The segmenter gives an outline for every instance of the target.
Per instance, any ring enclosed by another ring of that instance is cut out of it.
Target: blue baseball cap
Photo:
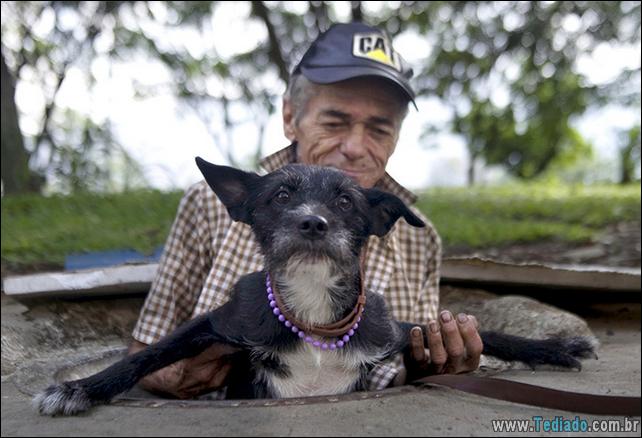
[[[293,75],[300,73],[312,82],[322,84],[328,84],[363,76],[377,76],[388,80],[400,88],[404,95],[415,105],[415,94],[410,85],[409,80],[413,76],[413,71],[393,48],[390,39],[386,33],[380,29],[361,23],[341,23],[333,25],[316,39],[307,50],[300,62],[293,71]]]

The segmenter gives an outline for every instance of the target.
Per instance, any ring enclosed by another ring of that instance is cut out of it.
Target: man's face
[[[317,85],[318,92],[311,97],[297,118],[292,112],[292,106],[286,101],[284,105],[284,129],[289,140],[298,142],[298,162],[333,167],[341,170],[357,181],[362,187],[371,188],[384,175],[387,162],[394,150],[398,139],[404,112],[404,105],[395,88],[384,80],[372,78],[360,78],[327,85]]]

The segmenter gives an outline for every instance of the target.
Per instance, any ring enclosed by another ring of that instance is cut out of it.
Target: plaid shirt
[[[232,287],[240,276],[263,269],[263,256],[249,226],[231,219],[224,206],[205,182],[201,181],[190,187],[181,201],[160,262],[159,268],[132,335],[135,339],[146,344],[155,343],[184,322],[220,306],[228,301]],[[415,208],[410,208],[427,223],[426,228],[415,228],[400,219],[388,235],[381,238],[372,235],[367,242],[365,264],[365,280],[368,290],[383,294],[394,318],[426,325],[430,319],[436,319],[439,302],[439,270],[441,255],[441,242],[432,224]],[[368,377],[368,388],[374,390],[386,388],[404,364],[400,356],[374,368]],[[261,166],[269,172],[297,160],[294,144],[262,160]],[[393,193],[409,205],[416,201],[416,196],[404,188],[386,173],[376,187]]]

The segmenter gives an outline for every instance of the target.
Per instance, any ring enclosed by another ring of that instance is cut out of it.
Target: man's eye
[[[328,129],[338,129],[342,127],[342,124],[338,123],[324,123],[323,126]]]
[[[350,197],[346,195],[341,195],[338,199],[337,203],[340,209],[344,210],[342,211],[347,211],[351,209],[352,207],[352,201]]]
[[[289,193],[285,190],[281,190],[276,194],[275,199],[279,204],[286,204],[290,201],[290,197]]]

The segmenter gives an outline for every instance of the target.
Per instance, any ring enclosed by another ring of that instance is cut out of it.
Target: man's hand
[[[219,388],[223,385],[232,365],[230,355],[238,350],[226,344],[215,344],[193,358],[185,359],[157,371],[143,378],[139,383],[145,389],[152,392],[184,399],[192,398]],[[134,340],[129,348],[129,355],[133,354],[147,347],[147,345]]]
[[[428,345],[425,349],[424,341],[420,327],[414,327],[411,331],[411,343],[410,354],[406,355],[405,360],[407,371],[406,381],[408,382],[420,377],[433,374],[455,374],[473,371],[478,368],[483,346],[482,341],[477,330],[479,324],[474,316],[461,313],[455,318],[450,311],[445,310],[440,313],[439,321],[430,321],[426,330]]]

